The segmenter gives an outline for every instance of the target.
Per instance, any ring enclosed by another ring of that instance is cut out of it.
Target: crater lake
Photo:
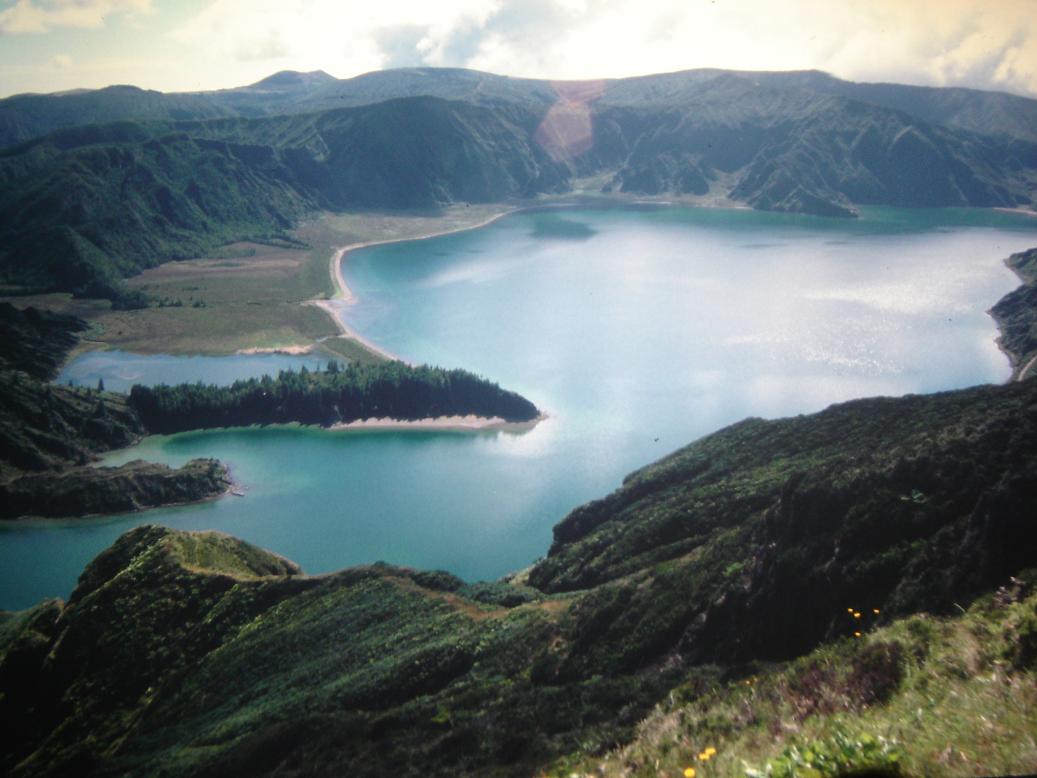
[[[526,566],[549,549],[552,527],[572,508],[614,490],[625,475],[710,432],[749,416],[775,417],[810,412],[851,398],[937,391],[1009,379],[1010,365],[996,345],[997,329],[986,311],[1019,282],[1002,262],[1009,254],[1037,245],[1037,218],[992,211],[864,208],[859,220],[838,220],[749,211],[676,207],[548,209],[512,214],[484,228],[426,240],[372,247],[345,255],[343,272],[357,303],[346,308],[346,319],[364,337],[407,361],[470,369],[528,397],[549,416],[529,432],[330,431],[297,427],[216,430],[153,438],[105,458],[108,465],[140,458],[177,465],[197,456],[217,457],[227,463],[246,496],[98,519],[20,521],[0,526],[0,608],[23,608],[45,597],[67,596],[86,563],[132,526],[145,523],[224,531],[289,557],[311,574],[381,560],[397,564],[448,570],[469,580],[494,578]],[[82,355],[65,367],[60,379],[121,389],[129,382],[156,383],[182,375],[215,383],[328,358],[151,358],[108,352]]]

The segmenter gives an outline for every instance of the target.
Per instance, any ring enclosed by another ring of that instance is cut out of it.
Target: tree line
[[[398,361],[373,365],[350,364],[342,367],[332,360],[324,371],[281,371],[276,378],[269,376],[240,380],[226,387],[198,383],[174,385],[132,386],[128,400],[150,432],[166,434],[196,429],[296,422],[324,426],[372,418],[388,417],[403,420],[470,414],[483,417],[500,417],[510,422],[529,421],[540,413],[530,401],[468,371],[426,366],[410,366]]]

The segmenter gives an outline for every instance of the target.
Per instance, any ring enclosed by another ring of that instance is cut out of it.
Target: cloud
[[[821,69],[852,80],[887,80],[937,85],[963,85],[1037,93],[1037,3],[1032,0],[1001,0],[982,3],[971,0],[862,0],[834,3],[829,0],[737,0],[696,1],[688,0],[595,0],[537,3],[510,2],[487,21],[481,50],[463,64],[488,71],[553,78],[600,78],[707,67],[754,70]]]
[[[166,89],[206,89],[247,84],[280,69],[325,70],[342,78],[381,68],[424,65],[474,68],[502,74],[552,79],[599,79],[698,68],[758,70],[820,69],[851,80],[970,86],[1037,95],[1037,0],[751,0],[376,0],[294,0],[211,0],[155,43],[155,55],[174,62],[160,73],[150,58],[117,80],[139,82],[146,72],[154,81],[143,85]],[[155,0],[0,0],[0,34],[39,33],[62,28],[98,28],[113,16],[148,13]],[[87,68],[92,60],[77,49],[77,68]],[[36,62],[42,66],[61,48]]]
[[[54,67],[61,69],[68,69],[73,65],[73,61],[72,57],[66,54],[60,54],[54,56],[52,60]]]
[[[478,48],[478,32],[490,16],[498,10],[501,0],[439,0],[435,4],[417,0],[381,0],[376,3],[351,3],[338,0],[298,0],[290,5],[279,0],[217,0],[170,34],[174,40],[212,58],[255,59],[257,52],[268,52],[268,58],[299,69],[322,69],[351,74],[398,64],[448,64],[469,58]],[[267,45],[274,34],[281,43],[276,49]],[[476,39],[465,42],[465,37],[475,35]]]
[[[152,12],[152,0],[17,0],[14,4],[0,10],[0,34],[45,33],[58,28],[73,28],[98,29],[104,27],[106,18],[113,15],[126,15]]]
[[[789,0],[778,5],[772,0],[548,0],[382,0],[376,3],[343,3],[338,0],[299,0],[291,5],[275,0],[216,0],[173,34],[177,40],[209,55],[245,59],[279,59],[283,66],[320,67],[344,77],[381,67],[423,64],[472,67],[505,75],[558,79],[581,79],[648,74],[698,67],[726,67],[738,70],[789,70],[818,68],[852,80],[888,80],[939,85],[957,84],[1037,93],[1037,2],[1033,0],[846,0]]]

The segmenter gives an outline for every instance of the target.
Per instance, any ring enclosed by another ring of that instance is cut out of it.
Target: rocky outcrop
[[[55,471],[20,475],[0,484],[0,520],[23,517],[75,517],[88,515],[121,513],[153,507],[198,501],[225,493],[231,484],[226,466],[213,459],[193,459],[179,469],[139,460],[117,467],[80,466]]]
[[[1037,374],[1037,281],[1037,248],[1011,255],[1007,263],[1023,281],[1023,285],[1002,298],[990,311],[1001,331],[999,344],[1012,362],[1014,380],[1021,380]]]

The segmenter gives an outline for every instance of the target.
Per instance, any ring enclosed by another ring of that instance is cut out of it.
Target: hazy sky
[[[1037,96],[1037,0],[363,0],[0,0],[0,95],[127,83],[167,91],[212,89],[248,84],[281,69],[323,70],[342,78],[381,68],[418,65],[470,67],[508,75],[566,79],[624,76],[702,67],[749,69],[821,69],[847,79],[991,88]]]

